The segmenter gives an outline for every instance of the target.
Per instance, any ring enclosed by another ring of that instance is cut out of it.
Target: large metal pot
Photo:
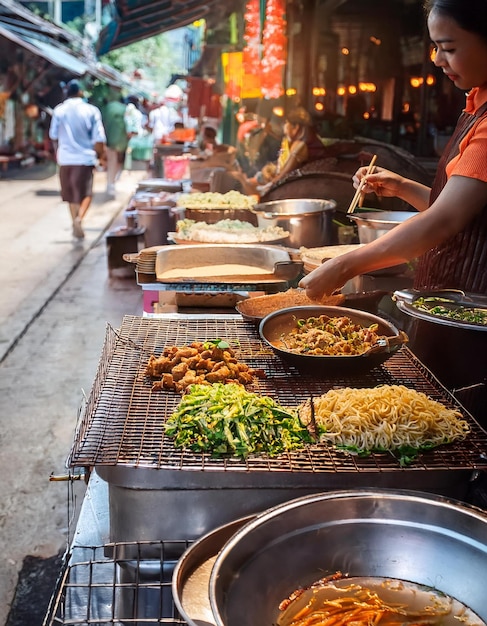
[[[370,243],[388,232],[411,217],[418,213],[414,211],[365,211],[348,215],[349,218],[356,222],[357,226],[359,239],[360,243]]]
[[[257,216],[258,226],[264,227],[279,226],[290,233],[288,245],[295,248],[303,247],[319,247],[333,244],[335,237],[333,219],[336,208],[335,200],[293,199],[287,199],[261,203],[254,206],[252,210]]]
[[[144,228],[144,243],[146,248],[154,246],[167,244],[168,240],[168,233],[175,230],[176,226],[176,219],[177,211],[174,206],[166,205],[149,205],[151,206],[139,207],[136,209],[137,221],[140,227]]]
[[[487,517],[482,510],[435,496],[409,491],[371,490],[353,490],[331,492],[300,498],[274,507],[257,516],[233,535],[220,552],[213,566],[209,586],[210,601],[216,626],[252,626],[276,623],[279,603],[297,589],[338,571],[354,576],[372,576],[398,579],[433,587],[465,604],[483,619],[487,619],[484,582],[487,575]]]
[[[487,357],[487,326],[477,326],[425,313],[414,306],[414,302],[419,298],[436,296],[456,299],[460,302],[465,301],[466,305],[478,303],[481,307],[487,307],[487,297],[474,294],[466,294],[453,290],[420,292],[415,290],[402,290],[395,292],[393,297],[397,305],[397,313],[393,313],[397,322],[408,334],[410,348],[416,355],[437,377],[443,385],[452,391],[483,427],[487,429]]]

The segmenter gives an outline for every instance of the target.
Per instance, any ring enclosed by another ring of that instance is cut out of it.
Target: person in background
[[[310,115],[307,110],[302,107],[296,107],[289,112],[285,118],[283,130],[284,134],[281,144],[281,148],[276,165],[270,164],[265,166],[252,178],[248,178],[239,174],[238,178],[247,194],[258,193],[262,195],[274,184],[292,171],[309,162],[326,157],[326,148],[314,129]]]
[[[53,143],[59,168],[62,200],[68,202],[72,220],[73,236],[81,240],[84,236],[82,221],[91,204],[93,192],[93,171],[98,159],[105,159],[106,137],[100,110],[84,100],[79,83],[73,80],[68,83],[66,91],[66,99],[54,108],[49,132],[49,136]]]
[[[434,63],[460,89],[467,92],[465,108],[459,119],[449,143],[444,150],[431,188],[379,167],[367,177],[363,193],[374,193],[379,197],[398,197],[415,207],[418,213],[376,240],[354,251],[327,261],[302,279],[299,283],[312,299],[318,300],[340,288],[349,280],[358,275],[418,259],[413,286],[418,290],[457,289],[487,296],[487,13],[485,0],[428,0],[424,3],[430,37],[435,47]],[[353,177],[354,186],[358,188],[368,169],[362,166]]]
[[[182,103],[183,95],[181,88],[174,84],[169,86],[166,90],[159,106],[151,110],[149,114],[148,127],[152,134],[154,145],[161,143],[175,128],[175,124],[183,121],[182,115],[179,111],[179,107]]]
[[[139,136],[143,135],[148,122],[148,117],[143,108],[137,95],[129,95],[127,98],[127,102],[124,114],[124,121],[128,137]]]
[[[215,128],[206,124],[202,129],[200,139],[198,143],[198,146],[201,151],[206,153],[210,156],[216,150],[218,146],[217,137],[217,132]]]
[[[123,103],[117,89],[110,92],[109,100],[105,106],[101,108],[102,120],[106,135],[106,164],[107,182],[106,193],[109,198],[115,198],[116,192],[116,182],[119,178],[123,169],[124,161],[129,138],[125,121],[126,104]]]

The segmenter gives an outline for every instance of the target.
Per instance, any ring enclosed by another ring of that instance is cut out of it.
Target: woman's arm
[[[374,173],[366,177],[367,181],[363,189],[364,194],[374,193],[379,197],[397,197],[411,205],[419,211],[423,211],[429,207],[430,188],[422,184],[399,175],[383,168],[375,168]],[[354,187],[358,188],[359,184],[366,174],[367,167],[361,167],[357,171],[353,178]]]
[[[308,159],[308,149],[306,143],[302,141],[297,141],[292,144],[288,158],[282,167],[278,175],[271,181],[274,183],[282,178],[292,171],[296,169]]]
[[[404,263],[420,256],[430,249],[442,243],[464,229],[468,224],[487,204],[487,182],[461,176],[451,176],[441,193],[430,208],[410,218],[373,242],[347,254],[342,255],[324,263],[300,281],[299,286],[305,288],[309,297],[318,300],[340,288],[349,280],[358,275]]]

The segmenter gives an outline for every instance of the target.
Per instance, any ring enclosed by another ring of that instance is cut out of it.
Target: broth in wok
[[[344,626],[352,624],[356,626],[422,626],[431,625],[452,626],[461,624],[465,626],[485,626],[486,623],[467,607],[453,598],[433,589],[400,580],[372,577],[344,577],[341,572],[318,581],[306,589],[298,590],[280,604],[281,613],[277,622],[278,626]]]

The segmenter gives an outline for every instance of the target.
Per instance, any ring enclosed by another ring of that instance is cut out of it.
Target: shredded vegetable
[[[234,383],[216,383],[211,385],[194,384],[189,387],[176,410],[170,417],[166,425],[166,434],[174,438],[175,446],[189,449],[196,452],[205,452],[217,457],[229,455],[234,455],[244,458],[253,453],[266,453],[271,457],[286,451],[302,447],[311,440],[309,433],[295,412],[280,406],[268,396],[262,396],[249,392],[241,385]]]

